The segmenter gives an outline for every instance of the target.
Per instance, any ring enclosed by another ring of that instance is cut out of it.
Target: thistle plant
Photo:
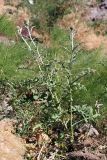
[[[35,58],[35,64],[36,62],[39,70],[38,72],[38,76],[39,86],[40,84],[42,88],[42,92],[41,90],[37,90],[33,92],[34,98],[36,101],[40,101],[40,123],[42,127],[49,129],[50,125],[52,128],[52,125],[60,122],[64,127],[68,135],[69,133],[71,138],[71,143],[74,139],[74,130],[75,126],[76,126],[82,122],[83,122],[87,123],[93,121],[98,115],[99,117],[99,107],[91,106],[86,105],[88,104],[80,105],[76,104],[76,99],[74,103],[74,95],[75,90],[86,90],[85,85],[81,84],[81,82],[87,75],[91,75],[91,73],[95,74],[95,70],[91,69],[92,68],[87,68],[80,73],[75,74],[74,72],[75,64],[77,60],[79,52],[78,48],[80,46],[75,44],[75,37],[76,31],[72,28],[70,28],[69,39],[70,44],[67,47],[63,46],[64,50],[66,51],[67,57],[65,60],[57,58],[57,56],[54,57],[53,60],[49,59],[47,52],[45,53],[47,54],[42,54],[40,51],[38,43],[32,38],[32,31],[33,27],[29,27],[29,21],[25,26],[28,32],[29,36],[27,40],[22,34],[22,28],[18,27],[18,33],[22,39],[25,43],[29,50]],[[99,106],[98,103],[97,106]]]

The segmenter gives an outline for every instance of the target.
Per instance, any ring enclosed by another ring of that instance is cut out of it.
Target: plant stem
[[[72,101],[73,101],[72,98],[72,90],[70,88],[70,110],[71,116],[70,114],[71,127],[71,141],[72,143],[74,139],[73,126],[73,113],[72,106],[73,108],[72,104],[73,106]]]
[[[74,139],[73,126],[73,101],[72,92],[72,88],[71,83],[72,79],[71,75],[72,77],[72,72],[73,58],[74,54],[75,56],[74,49],[74,39],[75,33],[73,29],[71,27],[70,29],[71,33],[70,33],[71,47],[71,54],[69,68],[69,77],[68,82],[69,80],[70,94],[70,115],[71,129],[71,141],[72,143]]]

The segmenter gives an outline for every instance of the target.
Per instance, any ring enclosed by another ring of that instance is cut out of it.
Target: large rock
[[[93,21],[98,20],[107,20],[107,0],[101,0],[101,2],[94,6],[90,6],[88,9],[88,12],[87,17],[88,19]]]
[[[25,159],[23,157],[25,153],[25,147],[23,141],[22,143],[22,139],[14,134],[13,133],[14,131],[13,126],[13,122],[14,124],[13,120],[7,119],[3,119],[5,120],[1,120],[0,123],[0,160],[21,160]]]

